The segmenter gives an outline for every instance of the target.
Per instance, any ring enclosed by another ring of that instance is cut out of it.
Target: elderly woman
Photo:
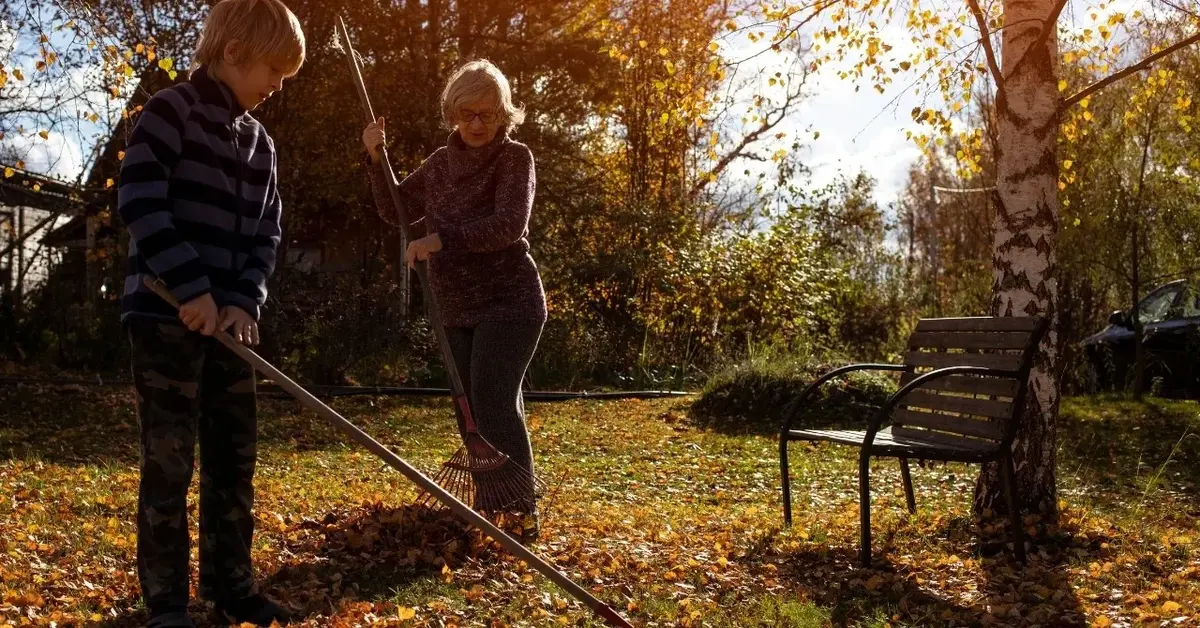
[[[493,63],[481,59],[464,64],[450,77],[440,99],[444,125],[451,132],[444,147],[439,148],[399,184],[408,220],[424,222],[426,235],[409,243],[406,255],[409,266],[428,259],[428,277],[480,434],[517,463],[533,473],[532,446],[525,426],[521,382],[537,346],[548,313],[538,268],[529,253],[528,226],[535,190],[534,160],[529,148],[508,135],[524,120],[524,110],[514,105],[508,80]],[[372,161],[372,187],[379,214],[384,220],[396,225],[396,212],[383,178],[394,175],[378,166],[385,141],[383,117],[366,127],[362,138]],[[532,534],[536,534],[536,504],[531,483],[528,496],[507,508],[533,516]]]

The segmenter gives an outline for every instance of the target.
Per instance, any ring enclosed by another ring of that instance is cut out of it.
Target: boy
[[[258,344],[258,319],[281,234],[274,145],[263,128],[249,113],[299,70],[305,58],[305,40],[297,19],[280,0],[221,0],[208,15],[188,80],[158,92],[144,106],[126,149],[120,173],[119,212],[132,238],[121,318],[130,340],[141,435],[141,459],[138,516],[138,572],[151,628],[189,627],[189,535],[186,506],[196,440],[200,448],[199,592],[230,622],[265,625],[289,620],[286,611],[257,591],[251,567],[253,476],[256,457],[256,398],[252,367],[211,337],[215,330],[228,330],[239,343]],[[182,305],[178,312],[143,285],[143,277],[158,278]]]

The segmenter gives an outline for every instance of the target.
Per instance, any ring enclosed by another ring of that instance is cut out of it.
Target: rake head
[[[495,513],[512,511],[519,512],[533,512],[537,499],[546,493],[546,483],[534,473],[511,461],[509,456],[498,450],[477,433],[472,433],[467,436],[465,444],[450,459],[443,463],[440,469],[433,479],[436,483],[461,501],[472,506],[475,510]],[[422,492],[415,503],[431,506],[439,502],[426,492]]]

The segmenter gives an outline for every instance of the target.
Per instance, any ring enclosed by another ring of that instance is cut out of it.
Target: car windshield
[[[1178,294],[1182,286],[1171,286],[1159,290],[1146,297],[1139,306],[1139,320],[1143,324],[1160,322],[1167,319]]]

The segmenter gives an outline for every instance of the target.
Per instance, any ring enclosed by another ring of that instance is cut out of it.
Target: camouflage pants
[[[186,329],[180,322],[133,316],[126,325],[131,345],[133,375],[137,394],[141,439],[141,468],[137,521],[139,578],[144,599],[151,612],[187,607],[189,595],[189,560],[190,542],[186,502],[193,471],[195,444],[199,440],[200,458],[199,505],[200,596],[210,600],[240,598],[255,593],[250,556],[253,529],[252,506],[257,434],[255,384],[251,366],[214,339]]]

